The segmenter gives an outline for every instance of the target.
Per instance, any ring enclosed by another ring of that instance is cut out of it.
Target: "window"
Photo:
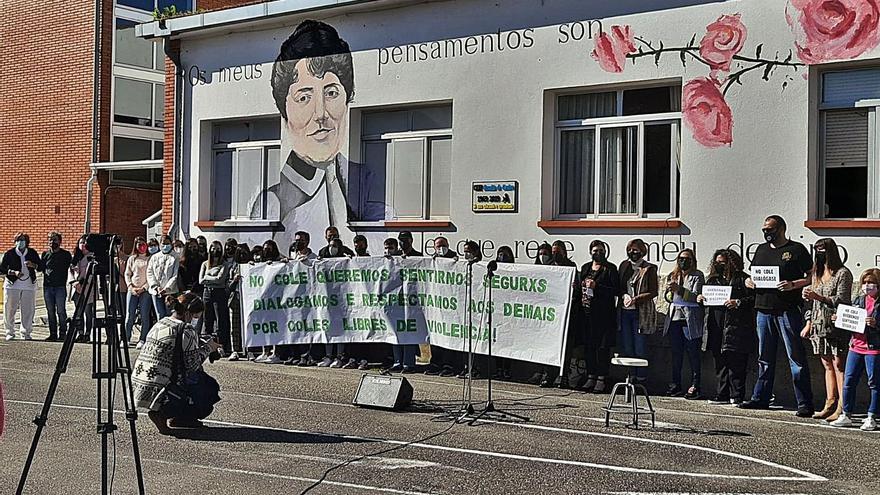
[[[164,127],[164,85],[145,81],[116,77],[115,81],[114,104],[114,122],[118,123],[160,128]]]
[[[556,217],[597,218],[607,216],[651,217],[668,217],[677,215],[677,198],[680,139],[680,86],[676,85],[557,96],[556,151]]]
[[[874,199],[880,191],[878,186],[877,137],[876,115],[880,102],[880,68],[827,72],[821,75],[821,101],[819,109],[820,215],[828,219],[880,218],[880,204]]]
[[[381,221],[395,219],[425,219],[448,218],[450,213],[449,199],[452,159],[452,105],[444,105],[364,113],[362,123],[362,147],[363,167],[350,167],[348,199],[358,221]]]
[[[148,160],[163,159],[163,151],[162,142],[153,140],[128,137],[114,136],[113,141],[113,146],[112,161],[116,162],[125,161]]]
[[[275,182],[281,169],[280,142],[281,123],[277,118],[238,122],[224,122],[215,124],[213,130],[211,183],[211,215],[213,220],[267,220],[267,208],[264,192],[269,184]]]
[[[146,169],[128,170],[110,170],[110,181],[111,185],[125,185],[148,188],[161,188],[162,184],[162,169],[156,168],[144,168]]]
[[[178,11],[191,11],[194,7],[194,0],[116,0],[117,5],[124,6],[151,12],[157,8],[162,12],[166,7],[175,6]]]

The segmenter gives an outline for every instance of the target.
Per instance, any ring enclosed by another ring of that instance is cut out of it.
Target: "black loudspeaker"
[[[413,394],[413,389],[409,382],[403,377],[383,375],[363,374],[352,404],[365,407],[394,410],[399,410],[408,406],[411,402]]]

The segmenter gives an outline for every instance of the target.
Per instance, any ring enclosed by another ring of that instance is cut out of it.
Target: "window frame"
[[[123,172],[127,170],[109,170],[109,185],[114,186],[119,186],[134,187],[142,189],[161,190],[163,181],[162,176],[163,169],[159,168],[147,168],[151,173],[151,181],[147,182],[135,181],[123,179],[117,179],[114,175],[118,172]],[[158,180],[155,179],[158,172]]]
[[[824,103],[824,87],[825,75],[832,73],[850,72],[861,69],[853,68],[821,71],[818,76],[818,96],[817,117],[818,137],[817,141],[818,197],[816,202],[818,213],[817,217],[821,220],[875,220],[880,219],[880,198],[876,198],[880,191],[880,151],[878,147],[880,143],[880,125],[878,125],[878,112],[880,112],[880,99],[868,99],[856,100],[853,106],[836,104]],[[846,110],[867,109],[868,126],[867,161],[867,183],[866,217],[845,218],[833,217],[826,215],[826,175],[825,152],[826,112],[836,110]]]
[[[262,194],[262,205],[260,218],[252,218],[248,216],[234,216],[234,207],[238,199],[238,191],[235,186],[239,172],[238,162],[241,150],[262,150],[262,168],[261,189],[264,193],[268,188],[268,179],[269,149],[281,149],[281,139],[276,140],[267,140],[221,143],[212,143],[210,153],[210,190],[215,191],[215,157],[218,152],[232,151],[231,180],[233,186],[229,200],[231,205],[229,218],[220,218],[216,217],[214,200],[212,194],[209,212],[210,220],[217,222],[258,222],[262,223],[276,221],[268,218],[268,205],[266,201],[266,194]],[[215,126],[224,124],[221,120],[213,125]],[[212,131],[212,142],[216,131],[216,127]]]
[[[553,218],[563,220],[572,220],[589,219],[593,220],[648,219],[669,219],[678,217],[678,190],[676,177],[680,175],[680,152],[676,155],[675,150],[680,143],[682,112],[665,112],[665,113],[604,117],[556,121],[554,127],[553,194]],[[637,213],[600,213],[600,162],[601,158],[600,133],[603,128],[638,127],[637,194]],[[560,213],[561,207],[560,201],[561,154],[561,137],[563,132],[574,130],[592,130],[594,134],[593,213],[576,214],[570,213]],[[673,152],[670,156],[670,198],[669,213],[644,213],[644,206],[645,148],[644,131],[645,125],[666,125],[672,125],[671,144]],[[631,88],[617,89],[616,113],[621,114],[623,109],[623,92]],[[559,113],[558,97],[571,93],[556,94],[553,101],[556,106],[554,115],[558,117]]]

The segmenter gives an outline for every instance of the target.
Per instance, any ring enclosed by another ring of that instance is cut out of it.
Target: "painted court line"
[[[821,476],[786,466],[740,454],[732,453],[704,447],[659,440],[628,437],[619,435],[593,432],[536,425],[516,424],[518,427],[632,441],[669,446],[675,446],[727,456],[790,472],[799,476],[759,476],[704,473],[638,468],[571,460],[549,458],[419,443],[388,439],[280,428],[269,426],[211,420],[204,420],[203,423],[244,428],[253,428],[270,429],[287,433],[313,435],[362,442],[371,442],[425,449],[468,454],[497,458],[540,463],[573,466],[622,472],[710,479],[728,479],[774,481],[802,481],[821,482],[829,480]],[[91,407],[54,404],[53,407],[78,410],[93,411]],[[22,404],[39,406],[43,404],[30,401],[9,400],[8,403]],[[490,424],[511,425],[503,422],[481,420],[480,422]],[[114,411],[118,414],[124,414],[124,411]]]
[[[173,462],[164,460],[144,458],[142,461],[171,466],[182,466],[204,470],[218,471],[227,473],[240,474],[252,476],[257,476],[263,479],[269,478],[310,483],[316,483],[318,479],[300,477],[264,472],[221,467],[217,466]],[[385,493],[389,493],[405,495],[432,495],[432,493],[400,490],[389,488],[335,481],[325,480],[321,484],[326,485]],[[122,457],[132,459],[128,455]]]

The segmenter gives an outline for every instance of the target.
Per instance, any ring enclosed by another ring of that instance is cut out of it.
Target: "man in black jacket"
[[[355,253],[351,249],[346,246],[342,245],[341,240],[335,247],[335,251],[332,241],[340,239],[339,232],[337,228],[333,226],[329,226],[325,231],[325,239],[328,244],[319,250],[318,257],[322,259],[340,257],[345,256],[354,257]]]
[[[6,278],[4,285],[5,298],[4,315],[6,330],[6,341],[15,339],[15,315],[21,308],[21,324],[24,340],[31,340],[31,334],[35,310],[36,271],[43,271],[42,262],[37,252],[29,246],[29,236],[24,233],[17,233],[14,239],[15,247],[5,252],[0,263],[0,273],[5,274]]]
[[[413,236],[411,232],[407,231],[403,231],[398,235],[398,239],[400,246],[400,248],[404,256],[409,257],[422,257],[423,253],[418,251],[414,249],[413,244]]]
[[[66,332],[66,321],[67,317],[66,306],[67,292],[66,287],[68,274],[72,263],[72,254],[61,247],[62,239],[62,234],[54,231],[48,234],[48,249],[41,256],[41,260],[44,267],[43,291],[47,312],[48,323],[50,334],[46,341],[64,340]]]

